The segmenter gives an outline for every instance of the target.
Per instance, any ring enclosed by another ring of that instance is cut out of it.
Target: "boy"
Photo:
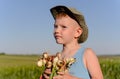
[[[57,76],[53,77],[53,79],[103,79],[103,76],[100,67],[97,57],[94,53],[92,49],[90,48],[85,48],[80,45],[82,43],[86,41],[88,36],[88,29],[84,19],[84,17],[80,12],[75,9],[66,7],[67,6],[56,6],[50,9],[50,10],[55,20],[54,27],[54,34],[53,32],[56,41],[58,44],[62,44],[63,45],[63,49],[61,54],[63,58],[67,58],[72,57],[76,58],[76,62],[71,66],[68,72],[59,72]],[[45,79],[49,79],[49,76],[46,76],[51,73],[51,71],[46,69],[45,73],[44,74]]]

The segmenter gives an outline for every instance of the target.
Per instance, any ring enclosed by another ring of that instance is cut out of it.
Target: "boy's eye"
[[[67,26],[62,26],[62,28],[67,28]]]
[[[54,24],[54,28],[57,28],[59,26],[55,25]]]

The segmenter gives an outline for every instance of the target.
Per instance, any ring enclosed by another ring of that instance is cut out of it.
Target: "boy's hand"
[[[49,79],[49,77],[51,73],[51,69],[46,69],[44,72],[43,76],[45,79]]]
[[[53,79],[80,79],[82,78],[78,78],[71,75],[67,72],[58,72],[58,75],[53,77]]]
[[[58,72],[58,75],[53,77],[53,79],[72,79],[70,75],[68,74],[70,73],[64,72]]]

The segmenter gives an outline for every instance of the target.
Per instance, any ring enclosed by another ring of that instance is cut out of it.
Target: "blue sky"
[[[56,43],[52,34],[53,30],[53,26],[54,20],[50,13],[49,9],[54,6],[59,5],[65,5],[70,7],[74,7],[83,13],[85,17],[89,30],[89,37],[87,41],[83,44],[82,43],[83,46],[92,48],[98,55],[111,54],[120,54],[120,30],[119,32],[120,26],[120,8],[119,10],[120,4],[120,0],[98,0],[100,1],[92,0],[93,1],[87,0],[0,0],[0,52],[4,52],[8,54],[39,54],[45,51],[52,53],[52,54],[57,52],[61,50],[62,46],[57,44]]]

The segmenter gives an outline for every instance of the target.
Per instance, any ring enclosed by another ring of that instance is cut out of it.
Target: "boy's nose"
[[[55,27],[54,32],[59,33],[60,32],[60,28],[56,28]]]

